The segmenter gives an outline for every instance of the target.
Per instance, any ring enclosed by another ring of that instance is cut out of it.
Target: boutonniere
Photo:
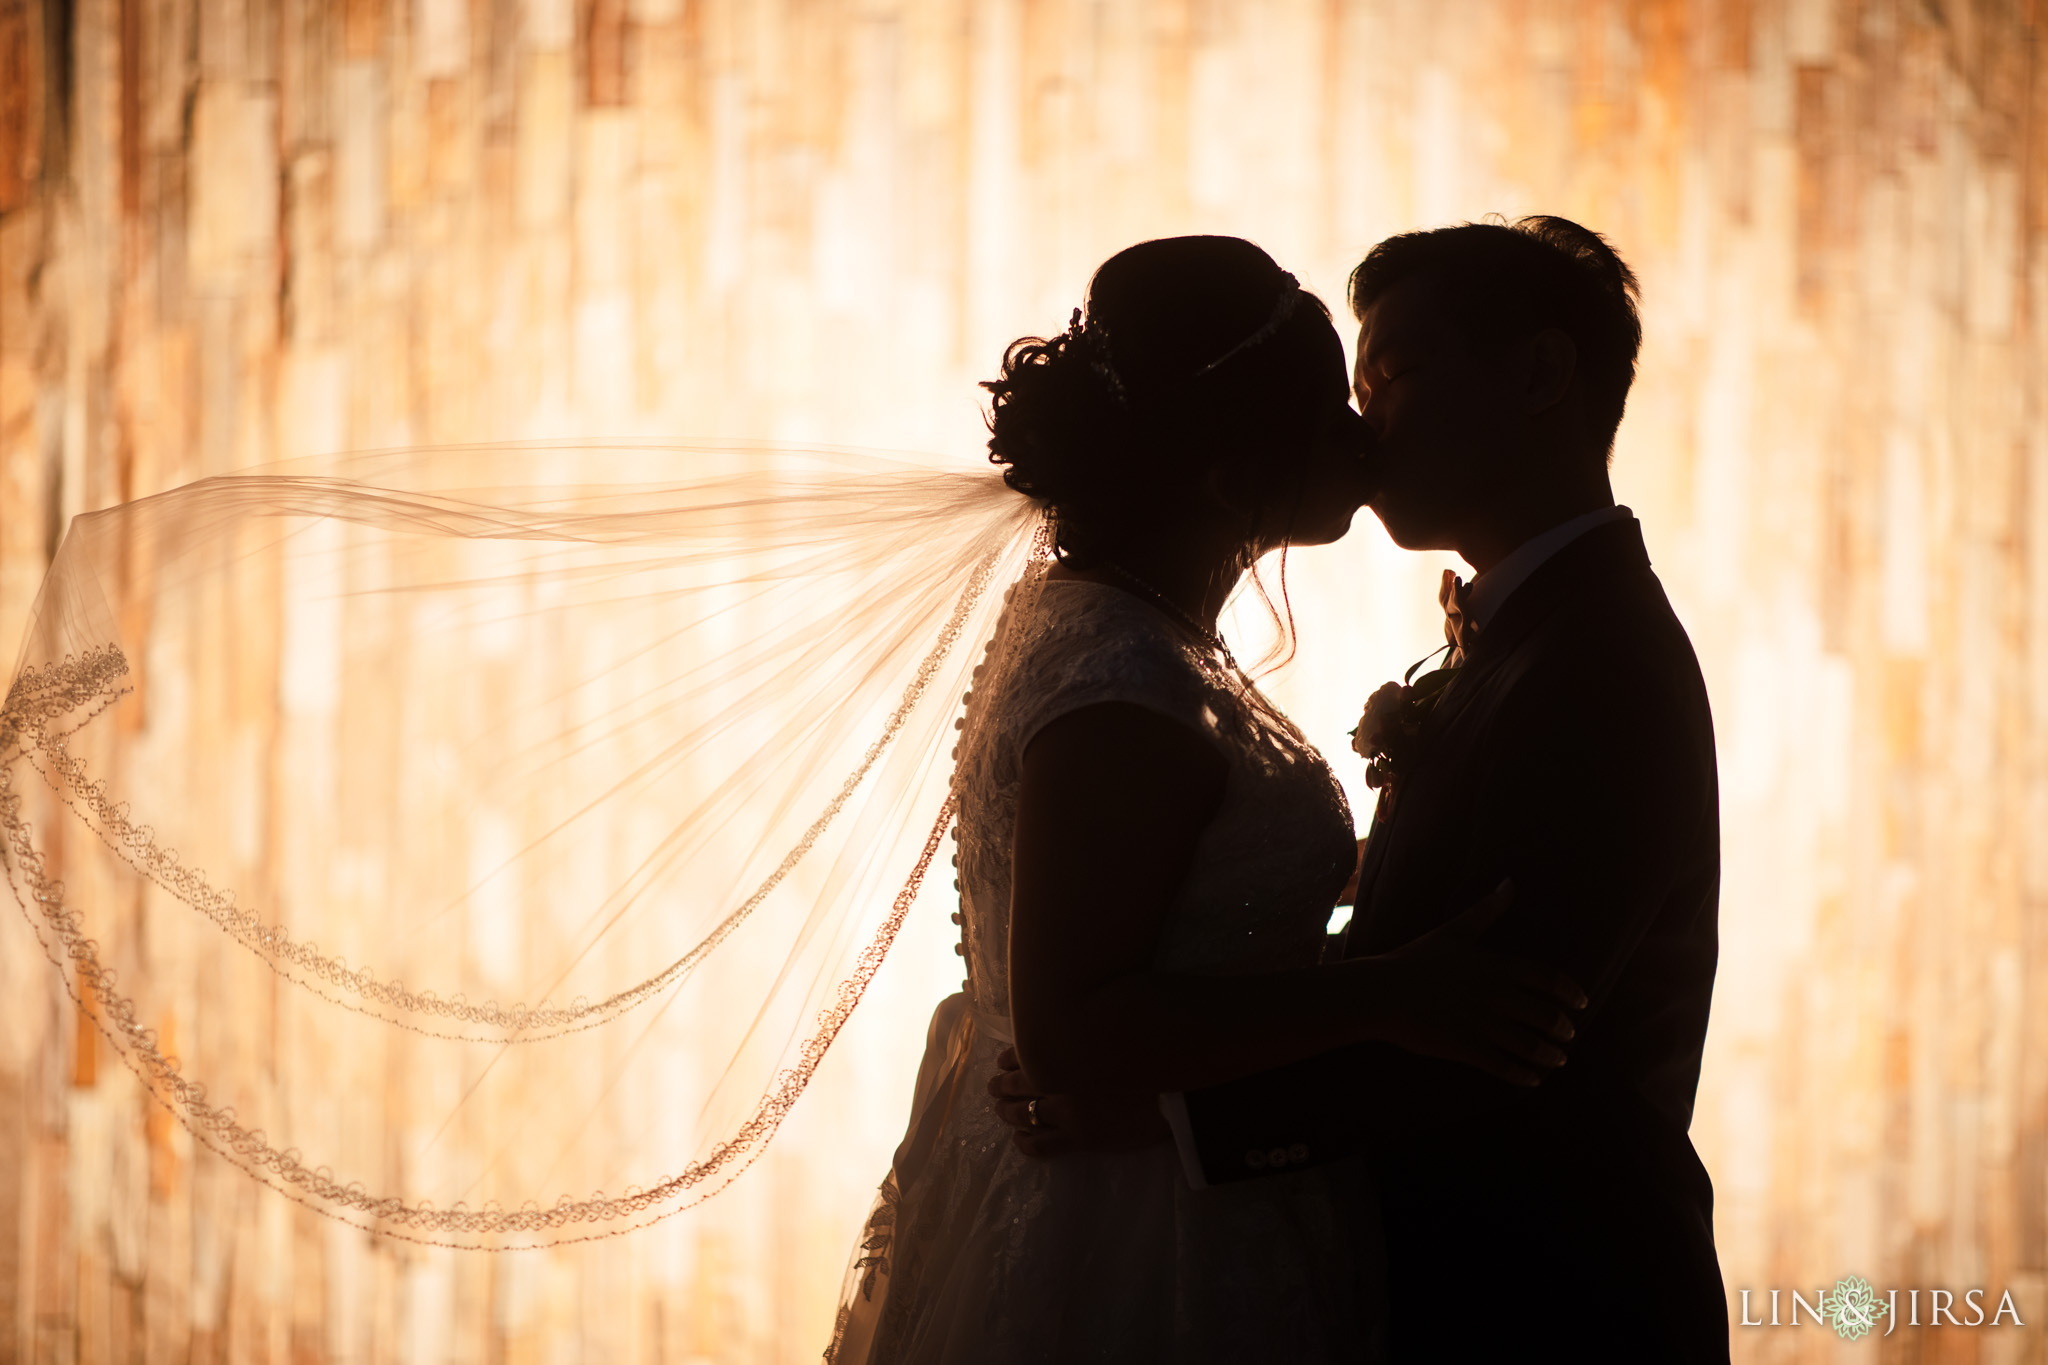
[[[1369,761],[1366,778],[1368,787],[1391,794],[1397,776],[1411,765],[1426,718],[1435,708],[1460,667],[1441,667],[1415,678],[1415,671],[1427,658],[1408,671],[1408,681],[1386,683],[1369,697],[1358,725],[1352,732],[1353,750]]]

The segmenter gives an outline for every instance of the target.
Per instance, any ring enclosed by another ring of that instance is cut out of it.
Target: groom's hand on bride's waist
[[[1051,1157],[1071,1152],[1133,1150],[1169,1142],[1172,1138],[1154,1095],[1132,1092],[1095,1092],[1060,1095],[1043,1095],[1020,1067],[1015,1048],[1006,1048],[996,1057],[1000,1070],[988,1080],[987,1089],[998,1117],[1015,1131],[1013,1135],[1019,1149],[1031,1157]]]

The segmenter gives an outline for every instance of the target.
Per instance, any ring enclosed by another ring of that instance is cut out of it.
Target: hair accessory
[[[1084,318],[1082,309],[1075,308],[1067,334],[1081,347],[1090,370],[1104,381],[1119,404],[1127,407],[1130,401],[1128,393],[1110,358],[1110,333],[1098,319]]]
[[[1292,273],[1283,272],[1284,285],[1271,313],[1263,325],[1218,357],[1194,372],[1193,378],[1198,378],[1216,369],[1237,355],[1270,340],[1293,314],[1301,295],[1300,283]]]
[[[1089,367],[1104,380],[1119,403],[1128,406],[1129,394],[1111,359],[1109,329],[1097,318],[1086,316],[1081,308],[1075,308],[1067,332],[1068,337],[1085,348]],[[1186,382],[1201,378],[1242,353],[1272,339],[1294,313],[1302,293],[1297,277],[1282,271],[1283,287],[1269,316],[1263,324],[1217,357],[1192,372]]]

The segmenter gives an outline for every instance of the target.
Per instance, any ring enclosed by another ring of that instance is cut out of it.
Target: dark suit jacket
[[[1212,1184],[1365,1149],[1379,1178],[1390,1271],[1390,1339],[1396,1361],[1726,1361],[1728,1321],[1711,1230],[1711,1187],[1688,1139],[1717,954],[1718,798],[1712,727],[1705,688],[1690,643],[1651,571],[1638,524],[1627,519],[1591,530],[1547,560],[1499,609],[1425,726],[1420,751],[1368,843],[1347,954],[1385,953],[1436,927],[1512,876],[1517,900],[1487,936],[1487,947],[1561,967],[1591,996],[1565,1067],[1533,1092],[1385,1045],[1361,1046],[1187,1096],[1191,1127]]]

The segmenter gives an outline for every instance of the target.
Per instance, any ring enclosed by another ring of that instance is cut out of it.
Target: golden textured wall
[[[1722,972],[1695,1137],[1718,1186],[1717,1225],[1730,1288],[1817,1290],[1854,1271],[1883,1286],[2011,1289],[2028,1327],[1908,1329],[1851,1348],[1821,1329],[1735,1328],[1738,1360],[2043,1361],[2048,1305],[2048,417],[2048,179],[2035,7],[2027,0],[95,0],[91,0],[0,0],[0,647],[10,650],[58,532],[76,512],[267,459],[344,448],[543,435],[754,435],[974,454],[976,390],[1012,335],[1062,326],[1093,262],[1132,239],[1194,229],[1251,235],[1333,301],[1349,264],[1381,234],[1487,212],[1559,211],[1605,230],[1643,275],[1648,341],[1615,472],[1703,658],[1720,725],[1726,853]],[[777,1151],[727,1197],[649,1234],[589,1251],[476,1257],[403,1249],[321,1222],[204,1158],[95,1050],[18,919],[0,937],[0,1360],[799,1361],[817,1353],[852,1232],[893,1141],[925,1012],[954,976],[944,924],[916,929]],[[1334,753],[1361,696],[1429,646],[1433,563],[1401,556],[1368,524],[1350,545],[1294,564],[1305,657],[1276,687]]]

